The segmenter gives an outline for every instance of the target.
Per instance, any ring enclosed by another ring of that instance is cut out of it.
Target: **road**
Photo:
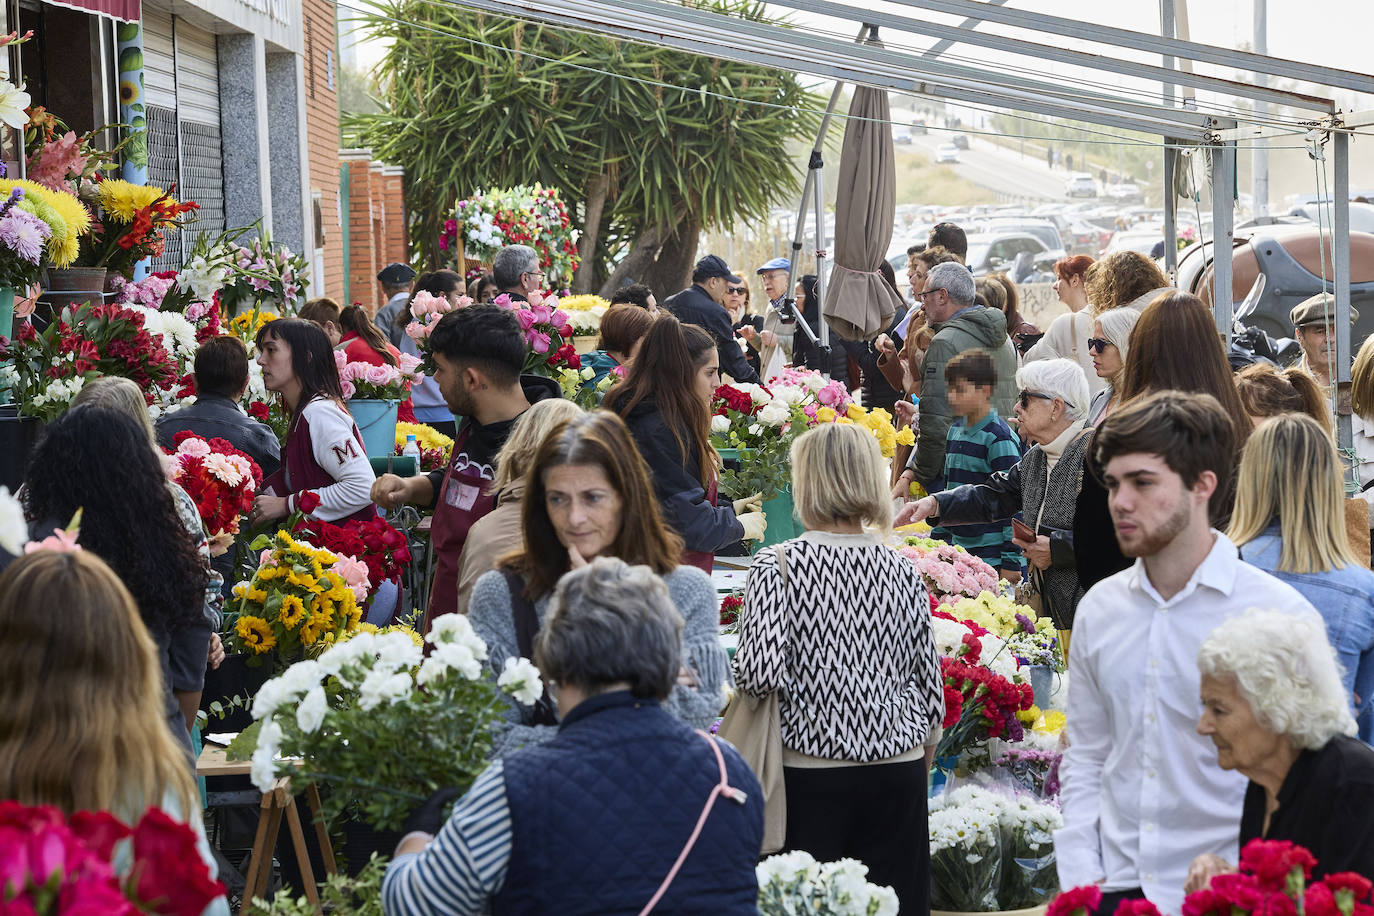
[[[970,136],[970,149],[960,151],[960,163],[950,165],[961,177],[1009,198],[1045,201],[1065,201],[1064,188],[1069,172],[1047,168],[1043,161],[1027,157],[1023,159],[1017,152],[997,146],[978,137]],[[947,131],[933,131],[928,134],[913,136],[911,145],[896,145],[897,154],[922,156],[933,160],[937,147],[952,140],[952,134]]]

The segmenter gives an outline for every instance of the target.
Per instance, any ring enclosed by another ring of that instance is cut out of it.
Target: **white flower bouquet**
[[[1035,907],[1055,896],[1059,891],[1052,832],[1062,826],[1062,817],[1056,808],[1027,795],[1015,795],[986,786],[973,784],[953,789],[931,799],[929,819],[933,909],[972,912],[1005,911]]]
[[[538,670],[525,659],[508,659],[496,684],[486,674],[487,649],[464,615],[452,614],[437,618],[425,640],[434,646],[426,659],[420,643],[404,632],[360,633],[331,647],[316,659],[299,662],[263,685],[251,707],[255,721],[229,748],[231,760],[251,755],[253,783],[265,792],[279,775],[290,773],[296,785],[323,783],[336,789],[323,797],[326,820],[355,805],[363,820],[380,830],[398,829],[408,812],[439,788],[453,786],[466,790],[487,765],[494,723],[499,719],[503,691],[530,705],[544,690]]]
[[[1063,826],[1063,818],[1058,809],[1026,795],[1005,799],[999,817],[1002,839],[1002,886],[998,898],[1000,909],[1019,909],[1038,906],[1056,895],[1059,889],[1053,832]]]
[[[819,863],[808,853],[795,851],[767,858],[756,867],[759,889],[759,913],[763,916],[895,916],[899,908],[899,900],[892,888],[873,885],[866,880],[868,869],[863,863],[848,858],[828,863]]]

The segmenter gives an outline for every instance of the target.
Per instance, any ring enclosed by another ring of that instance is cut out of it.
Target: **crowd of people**
[[[765,821],[763,786],[733,747],[707,734],[730,694],[777,701],[787,813],[782,848],[865,862],[872,882],[894,888],[904,914],[930,908],[927,781],[946,703],[927,590],[917,568],[883,543],[895,526],[919,521],[987,562],[1060,631],[1069,671],[1062,828],[1054,837],[1061,886],[1100,885],[1107,915],[1119,900],[1143,896],[1176,915],[1186,892],[1235,867],[1241,839],[1289,839],[1310,848],[1325,871],[1374,872],[1363,801],[1374,781],[1374,593],[1367,506],[1350,513],[1332,410],[1352,409],[1357,420],[1353,474],[1374,481],[1374,342],[1360,348],[1348,404],[1331,387],[1329,298],[1293,310],[1305,363],[1288,369],[1256,364],[1234,374],[1209,310],[1134,252],[1059,261],[1054,291],[1068,310],[1042,332],[1023,317],[1021,293],[1006,277],[973,278],[961,229],[943,222],[908,257],[913,300],[875,339],[820,349],[782,307],[789,298],[813,329],[824,319],[813,276],[786,289],[793,265],[777,258],[756,268],[769,308],[751,315],[749,284],[716,254],[698,260],[687,288],[659,302],[646,286],[622,288],[603,317],[592,382],[615,375],[597,410],[578,408],[551,379],[525,374],[526,337],[516,317],[490,300],[536,298],[548,282],[533,248],[507,246],[480,280],[390,264],[378,277],[388,299],[375,315],[321,299],[257,332],[254,357],[290,421],[283,441],[239,410],[250,353],[235,337],[208,340],[194,361],[199,400],[152,423],[134,382],[102,378],[49,426],[31,461],[22,496],[33,539],[57,538],[80,509],[79,552],[44,548],[14,560],[0,579],[0,782],[4,799],[131,814],[157,803],[200,830],[190,733],[207,672],[222,663],[221,606],[233,572],[211,556],[194,502],[164,475],[159,451],[183,431],[229,439],[268,472],[248,521],[268,525],[305,508],[318,520],[366,519],[408,503],[431,511],[434,573],[419,632],[444,613],[464,612],[488,647],[492,677],[509,655],[534,660],[548,684],[536,702],[506,701],[490,766],[444,817],[451,791],[416,808],[383,884],[387,913],[570,912],[754,912]],[[916,431],[915,446],[889,462],[860,426],[824,423],[796,438],[790,454],[794,504],[805,533],[753,556],[734,660],[720,646],[714,555],[767,534],[758,497],[724,500],[709,422],[721,377],[757,383],[788,363],[821,369]],[[414,352],[407,306],[419,291],[473,303],[444,314],[427,339],[436,372],[412,390],[406,415],[453,434],[447,466],[419,476],[375,475],[344,399],[334,353],[382,365]]]

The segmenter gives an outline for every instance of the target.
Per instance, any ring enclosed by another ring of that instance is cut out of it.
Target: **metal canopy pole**
[[[1232,193],[1236,171],[1236,151],[1234,143],[1228,142],[1211,147],[1211,171],[1213,214],[1213,309],[1218,331],[1222,334],[1228,349],[1231,341],[1234,321],[1234,305],[1232,263],[1234,212]]]
[[[1349,136],[1342,132],[1335,132],[1333,139],[1334,186],[1332,190],[1334,235],[1332,250],[1334,281],[1336,348],[1332,375],[1336,392],[1337,443],[1343,457],[1353,453],[1352,419],[1348,399],[1341,398],[1341,393],[1350,391],[1352,357],[1351,348],[1350,291]],[[1358,488],[1357,463],[1351,460],[1347,492],[1354,493]]]
[[[1166,136],[1163,157],[1164,204],[1165,272],[1172,283],[1177,270],[1177,193],[1176,172],[1180,158],[1170,138]],[[1175,34],[1175,19],[1174,0],[1160,0],[1161,35],[1171,39]],[[1165,105],[1173,107],[1175,84],[1166,81],[1162,86],[1162,99]],[[1164,54],[1162,61],[1163,68],[1171,71],[1175,70],[1175,60],[1172,55]]]

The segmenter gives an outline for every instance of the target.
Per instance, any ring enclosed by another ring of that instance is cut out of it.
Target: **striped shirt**
[[[989,413],[975,424],[969,425],[964,417],[956,419],[948,431],[944,466],[945,486],[950,489],[967,484],[984,484],[993,473],[1010,469],[1021,460],[1020,440],[993,408]],[[935,536],[948,539],[982,559],[995,568],[1020,569],[1023,561],[1022,553],[1012,542],[1010,518],[984,524],[972,524],[937,528]]]
[[[389,864],[382,886],[383,907],[388,916],[440,914],[464,915],[486,913],[490,900],[504,885],[512,851],[512,822],[505,789],[503,764],[498,759],[479,775],[467,793],[457,802],[450,817],[432,843],[423,852],[400,855]]]

